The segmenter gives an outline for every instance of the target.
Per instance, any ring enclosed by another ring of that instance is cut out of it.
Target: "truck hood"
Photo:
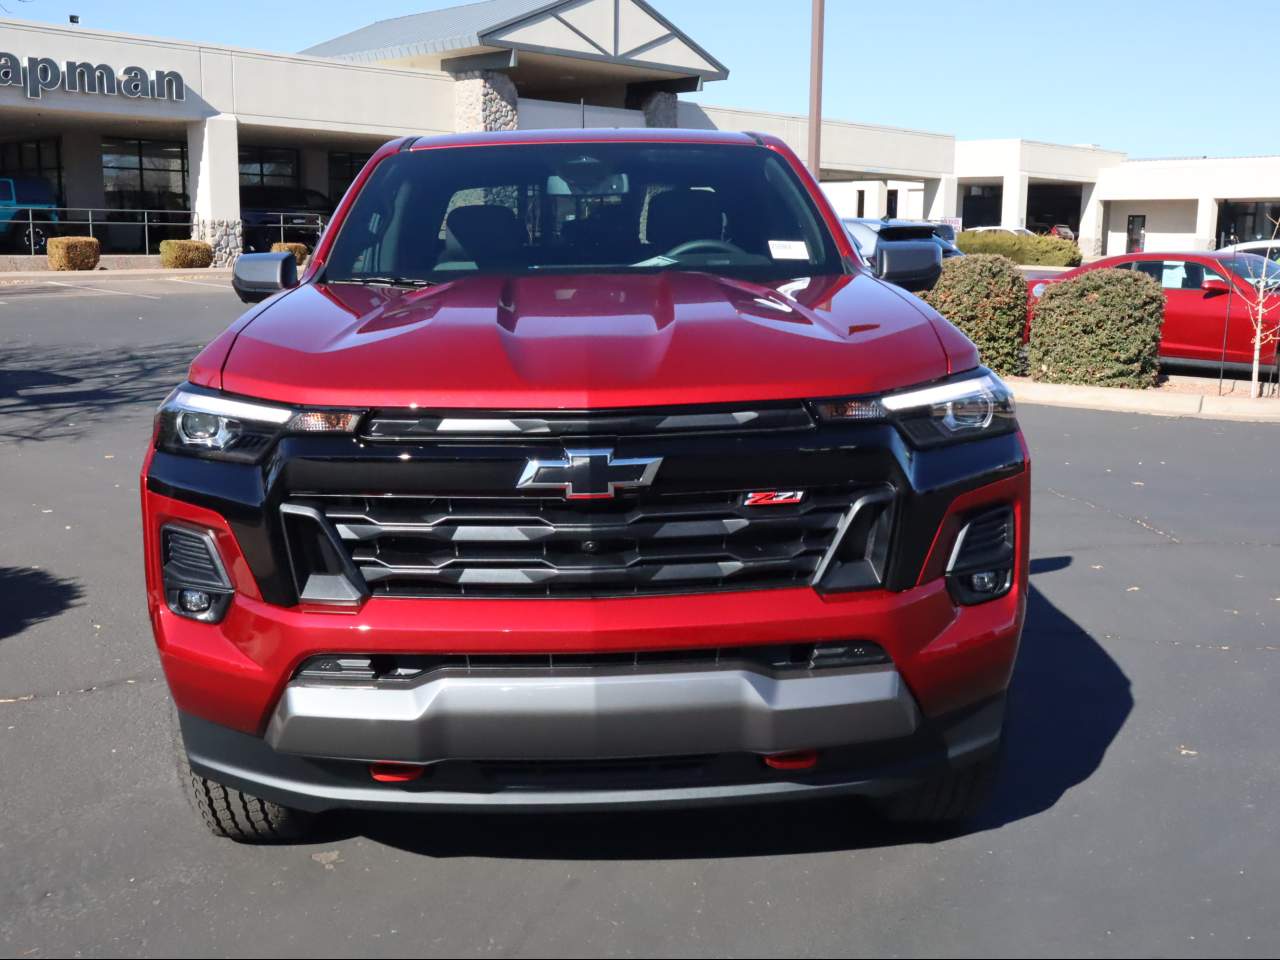
[[[475,276],[423,289],[308,283],[271,301],[240,329],[228,351],[196,360],[193,381],[203,360],[206,378],[228,392],[297,404],[334,406],[519,409],[588,409],[780,399],[871,393],[942,377],[951,366],[935,323],[945,325],[920,302],[864,273],[797,280],[778,286],[765,286],[698,273],[662,273],[638,275]]]

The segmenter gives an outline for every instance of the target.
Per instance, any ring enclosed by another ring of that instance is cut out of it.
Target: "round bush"
[[[50,238],[47,242],[46,255],[49,268],[56,271],[85,270],[93,270],[98,264],[100,257],[100,241],[94,237],[63,236]]]
[[[1164,294],[1159,284],[1145,274],[1133,270],[1095,269],[1069,280],[1048,284],[1036,306],[1031,326],[1029,358],[1032,378],[1046,382],[1134,388],[1153,387],[1158,373],[1157,354],[1164,313]]]
[[[213,248],[208,242],[194,240],[164,240],[159,245],[162,266],[169,268],[186,269],[210,267],[213,261]]]
[[[957,235],[956,244],[965,254],[978,253],[998,254],[1008,257],[1018,264],[1049,266],[1078,266],[1082,261],[1081,249],[1075,243],[1064,238],[1042,235],[1013,234],[996,231],[964,231]]]
[[[270,251],[274,253],[281,252],[286,252],[293,253],[298,266],[300,267],[304,265],[308,256],[310,251],[308,246],[302,243],[288,242],[276,242],[271,245]]]
[[[978,254],[948,259],[937,283],[924,297],[928,303],[969,337],[977,346],[983,363],[999,374],[1012,375],[1022,371],[1022,337],[1025,326],[1027,305],[1026,281],[1014,263],[1004,256]]]

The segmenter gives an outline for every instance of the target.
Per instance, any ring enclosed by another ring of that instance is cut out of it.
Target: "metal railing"
[[[189,211],[169,210],[83,208],[0,208],[0,243],[4,252],[34,255],[45,254],[48,238],[59,236],[90,236],[99,239],[103,254],[156,254],[162,240],[190,238],[194,215]]]
[[[242,211],[242,245],[245,252],[260,252],[269,250],[272,243],[303,243],[310,249],[314,249],[329,219],[330,214],[299,212]]]
[[[191,211],[143,209],[0,207],[0,253],[39,255],[45,254],[48,239],[57,236],[90,236],[99,239],[103,254],[157,254],[162,240],[191,238],[195,217]],[[243,249],[248,252],[269,250],[274,242],[296,242],[314,248],[330,218],[328,213],[245,211],[242,215]]]

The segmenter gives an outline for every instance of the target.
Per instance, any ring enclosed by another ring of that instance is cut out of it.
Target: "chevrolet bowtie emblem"
[[[550,460],[528,460],[517,483],[518,489],[552,489],[561,491],[567,499],[601,499],[614,497],[617,490],[650,486],[662,462],[662,457],[614,459],[613,449],[566,449],[564,459]]]

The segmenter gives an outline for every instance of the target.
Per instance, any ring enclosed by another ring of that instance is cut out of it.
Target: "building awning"
[[[356,62],[379,62],[448,69],[503,62],[484,55],[507,53],[509,64],[514,65],[521,50],[536,62],[549,58],[585,61],[637,80],[688,78],[696,81],[725,79],[729,70],[643,0],[484,0],[474,3],[381,21],[301,51],[309,55]]]

